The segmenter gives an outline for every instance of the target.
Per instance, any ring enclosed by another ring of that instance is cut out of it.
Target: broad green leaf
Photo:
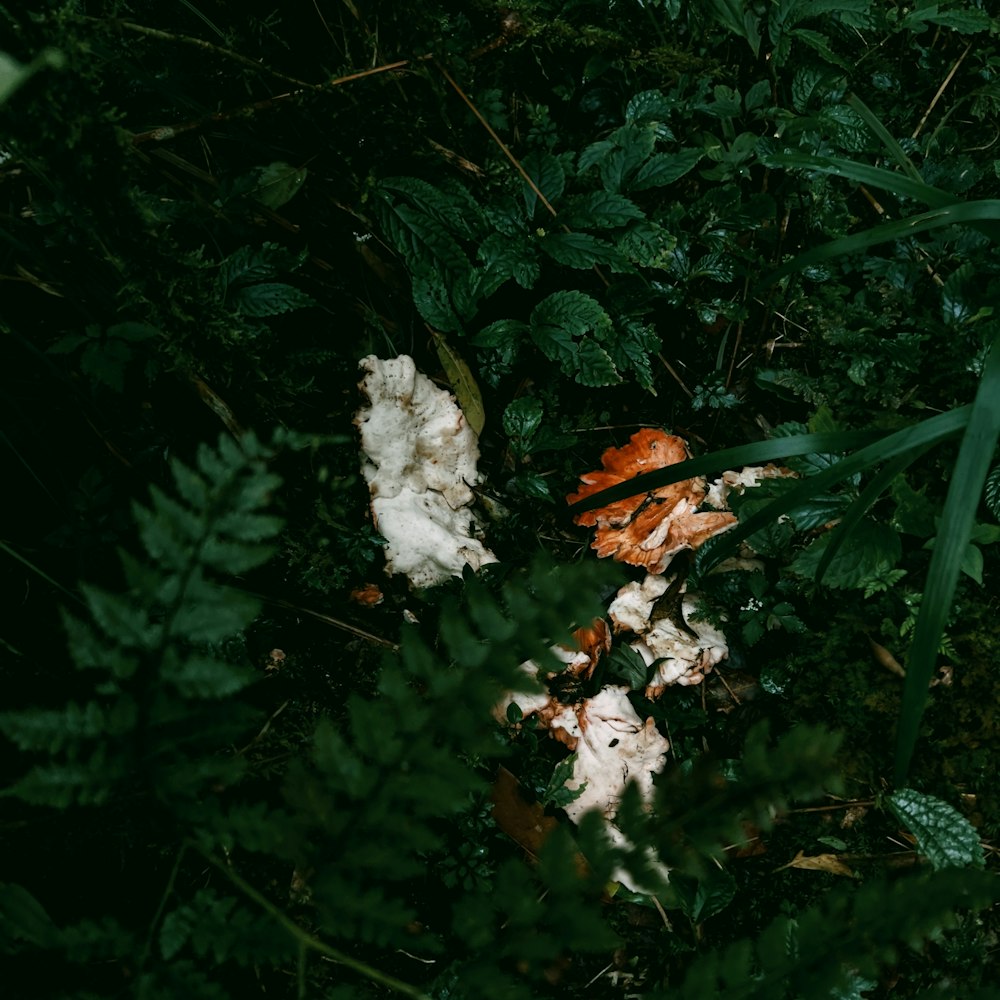
[[[505,319],[494,322],[481,329],[477,335],[471,339],[475,346],[487,348],[495,348],[502,347],[519,340],[529,332],[529,325],[518,320]]]
[[[976,512],[1000,431],[1000,338],[999,334],[995,339],[986,362],[975,401],[969,411],[968,424],[952,474],[913,638],[906,675],[897,738],[895,781],[900,787],[906,779],[941,641],[953,601],[962,559],[974,525]]]
[[[579,341],[576,360],[578,370],[575,376],[576,380],[583,385],[596,387],[616,384],[622,380],[609,354],[593,339],[587,337]]]
[[[421,317],[428,326],[449,333],[462,331],[462,323],[453,303],[448,287],[440,274],[434,269],[428,268],[413,273],[411,277],[411,289],[414,304]]]
[[[679,873],[672,874],[670,884],[676,892],[682,911],[693,923],[701,923],[725,909],[736,895],[736,880],[724,869],[711,868],[704,876],[697,878]]]
[[[258,202],[271,209],[277,209],[291,200],[304,184],[307,174],[306,167],[297,167],[282,161],[275,161],[259,170],[257,184],[251,195]]]
[[[831,535],[825,550],[815,571],[814,579],[817,584],[822,583],[828,567],[843,545],[851,540],[853,531],[867,512],[898,476],[925,452],[921,451],[901,455],[887,463],[874,476],[862,492],[852,503]]]
[[[887,803],[895,816],[916,838],[918,851],[926,856],[936,870],[950,867],[983,866],[984,857],[978,834],[970,822],[949,804],[933,796],[921,793],[909,788],[904,788],[888,797]]]
[[[669,185],[682,177],[695,167],[704,154],[702,149],[689,148],[680,150],[674,153],[659,153],[650,158],[638,171],[629,185],[630,189],[639,191]]]
[[[502,423],[504,431],[511,440],[513,446],[519,454],[527,454],[531,449],[531,442],[541,423],[543,414],[543,407],[541,402],[533,396],[524,396],[512,401],[504,411]]]
[[[522,159],[521,164],[545,199],[554,207],[565,187],[565,171],[558,158],[547,152],[532,151]],[[522,185],[526,216],[530,220],[534,217],[539,199],[537,193],[525,180]]]
[[[663,122],[669,118],[672,107],[671,103],[660,90],[648,90],[636,94],[630,99],[626,108],[625,116],[626,122],[640,124],[651,122]]]
[[[534,309],[531,316],[531,327],[552,326],[564,327],[572,336],[581,336],[589,331],[610,329],[611,325],[610,317],[595,299],[577,290],[564,290],[553,293],[541,301]]]
[[[38,71],[45,68],[61,68],[65,63],[65,58],[61,52],[53,48],[47,48],[34,58],[27,64],[23,64],[5,52],[0,52],[0,107],[4,104],[12,95]]]
[[[291,285],[280,282],[266,282],[241,287],[231,296],[230,301],[240,312],[253,317],[265,317],[277,315],[298,309],[316,305],[316,300],[307,293]]]
[[[2,883],[0,887],[0,938],[3,942],[2,951],[8,954],[13,942],[19,940],[43,949],[57,948],[61,941],[61,933],[44,908],[29,891],[17,883]]]
[[[843,589],[861,586],[867,579],[892,569],[900,557],[902,549],[898,534],[886,524],[867,519],[856,524],[851,532],[848,542],[826,565],[823,582],[830,587]],[[815,540],[790,566],[794,572],[806,578],[816,578],[818,569],[832,538],[831,534],[826,534]]]
[[[557,262],[566,266],[579,269],[588,269],[596,265],[608,264],[614,270],[620,270],[627,267],[627,263],[615,246],[590,234],[577,232],[553,232],[545,235],[540,242],[541,249]]]
[[[560,218],[572,229],[609,229],[626,225],[629,221],[646,219],[643,211],[629,199],[623,195],[605,191],[594,191],[573,200],[567,210],[561,211]]]
[[[441,334],[431,329],[438,356],[455,396],[468,424],[478,437],[482,433],[486,418],[482,396],[478,386],[466,362]]]

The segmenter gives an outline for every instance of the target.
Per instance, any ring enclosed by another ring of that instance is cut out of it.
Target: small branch
[[[954,64],[948,74],[931,101],[911,136],[912,139],[916,139],[922,130],[934,108],[953,78],[964,59],[971,49],[972,43],[970,42]]]
[[[507,158],[519,173],[551,215],[556,218],[557,212],[509,148],[490,125],[475,105],[444,67],[438,62],[434,63],[446,80],[456,92]]]
[[[310,934],[241,877],[228,865],[213,855],[199,848],[199,851],[206,860],[220,871],[245,895],[263,909],[294,938],[301,948],[312,950],[337,963],[351,969],[369,980],[416,1000],[431,1000],[428,996],[416,987],[388,975],[375,968],[357,960],[334,948]]]

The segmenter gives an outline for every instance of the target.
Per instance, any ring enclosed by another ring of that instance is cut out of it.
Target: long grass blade
[[[787,275],[841,255],[857,252],[878,244],[910,236],[933,229],[956,224],[965,224],[975,226],[994,223],[1000,219],[1000,199],[987,199],[938,208],[901,220],[886,223],[803,252],[777,269],[765,278],[761,285],[766,286]]]
[[[783,437],[729,448],[637,476],[621,484],[601,491],[570,506],[570,512],[574,516],[629,497],[645,493],[681,481],[714,472],[792,456],[844,450],[870,442],[877,432],[869,431],[835,431]]]
[[[811,170],[843,177],[849,180],[911,198],[936,208],[957,204],[955,195],[943,190],[895,172],[843,158],[819,156],[795,152],[769,155],[764,161],[766,166]]]
[[[904,786],[917,739],[930,681],[957,585],[961,562],[974,524],[976,511],[1000,432],[1000,338],[994,340],[969,418],[967,427],[953,471],[930,566],[909,656],[898,730],[895,767],[895,784],[898,789]]]
[[[695,566],[697,576],[703,575],[736,551],[741,543],[782,515],[790,513],[830,487],[865,468],[910,452],[923,450],[961,432],[969,421],[972,406],[965,406],[925,420],[918,424],[890,434],[850,455],[813,476],[807,478],[743,522],[713,539],[699,551]]]
[[[919,171],[897,141],[870,108],[856,94],[849,94],[846,99],[849,106],[859,114],[870,129],[883,144],[891,157],[912,180],[924,183]]]
[[[848,539],[856,526],[897,476],[929,449],[929,445],[923,449],[902,454],[884,465],[872,478],[860,495],[851,503],[831,535],[816,570],[814,579],[817,584],[821,583],[829,566],[839,550]]]

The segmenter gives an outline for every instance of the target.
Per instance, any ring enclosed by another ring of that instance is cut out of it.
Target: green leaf
[[[478,386],[466,362],[441,334],[432,329],[435,346],[449,383],[468,424],[478,437],[482,433],[486,418],[482,396]]]
[[[625,117],[627,123],[643,124],[667,121],[672,109],[672,104],[663,94],[660,90],[655,89],[637,93],[630,99],[626,108]]]
[[[565,188],[565,171],[559,159],[548,152],[532,151],[521,160],[521,165],[544,197],[553,207]],[[530,220],[534,217],[539,199],[537,192],[524,180],[522,187],[526,216]]]
[[[297,167],[282,161],[276,161],[259,169],[256,187],[250,193],[254,199],[268,208],[277,209],[291,200],[304,184],[307,174],[306,167]]]
[[[983,228],[991,238],[996,239],[996,224],[1000,219],[1000,200],[981,200],[950,205],[894,222],[887,222],[855,234],[836,240],[800,254],[768,275],[760,284],[765,287],[785,276],[842,255],[861,251],[878,244],[903,238],[934,229],[960,224]]]
[[[907,775],[942,637],[952,605],[964,554],[974,525],[976,512],[1000,432],[1000,338],[998,334],[990,350],[952,474],[912,643],[905,681],[897,740],[895,778],[897,785],[902,785]]]
[[[823,581],[828,586],[841,589],[863,586],[867,579],[894,568],[902,553],[901,543],[898,535],[889,525],[868,519],[859,522],[849,536],[849,541],[828,563]],[[814,578],[825,552],[831,541],[831,534],[825,534],[811,544],[792,564],[791,569],[799,575],[808,578]]]
[[[1000,520],[1000,465],[997,465],[990,473],[985,483],[984,494],[984,500],[987,507],[994,517]]]
[[[595,387],[616,384],[620,382],[621,378],[609,354],[592,338],[586,337],[578,343],[577,358],[578,370],[575,376],[576,380],[584,385]]]
[[[624,195],[600,190],[576,198],[560,214],[560,218],[572,229],[608,229],[626,225],[629,221],[646,219],[642,210]]]
[[[702,149],[688,148],[672,153],[659,153],[650,158],[638,171],[629,186],[633,190],[639,191],[669,185],[682,177],[695,167],[704,154]]]
[[[949,804],[933,796],[921,793],[905,787],[888,797],[887,803],[895,816],[916,838],[918,851],[926,856],[935,869],[984,865],[984,857],[978,834],[970,822]]]
[[[536,244],[525,235],[521,233],[511,236],[500,233],[492,233],[480,245],[476,255],[486,268],[486,275],[483,280],[482,294],[488,297],[508,279],[512,278],[523,288],[531,288],[538,279],[541,270],[537,260]]]
[[[317,305],[316,301],[310,295],[291,285],[278,282],[268,282],[241,287],[231,297],[231,301],[235,308],[246,315],[254,317],[265,317],[277,315],[305,307]]]
[[[45,68],[61,68],[65,63],[65,58],[59,50],[52,48],[46,48],[26,65],[4,52],[0,52],[0,106],[7,102],[12,95],[37,72]]]
[[[695,923],[701,923],[725,909],[732,901],[736,894],[736,880],[724,869],[711,869],[701,879],[678,873],[671,875],[670,884],[676,892],[682,910],[689,919]]]
[[[540,247],[556,262],[572,268],[588,269],[596,265],[606,264],[611,266],[613,270],[620,271],[628,268],[627,263],[615,246],[590,234],[575,232],[552,232],[545,235],[540,242]]]
[[[12,942],[21,941],[38,948],[49,949],[56,948],[61,941],[61,932],[46,911],[33,895],[21,885],[13,883],[0,884],[0,953],[13,953]]]
[[[543,412],[542,403],[536,398],[529,395],[513,400],[505,409],[502,420],[504,431],[511,440],[512,447],[522,456],[530,452],[532,440],[541,423]]]

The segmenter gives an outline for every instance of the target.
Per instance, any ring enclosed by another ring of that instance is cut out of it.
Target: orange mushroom
[[[615,560],[644,567],[651,573],[662,574],[675,554],[686,549],[695,549],[708,539],[734,525],[737,519],[731,512],[697,510],[706,498],[707,486],[704,477],[697,477],[639,494],[575,516],[574,523],[597,528],[592,546],[600,557],[612,556]],[[601,458],[603,469],[582,475],[582,486],[566,502],[574,503],[647,472],[681,462],[690,457],[686,444],[681,438],[656,429],[644,428],[633,435],[625,447],[606,449]]]

